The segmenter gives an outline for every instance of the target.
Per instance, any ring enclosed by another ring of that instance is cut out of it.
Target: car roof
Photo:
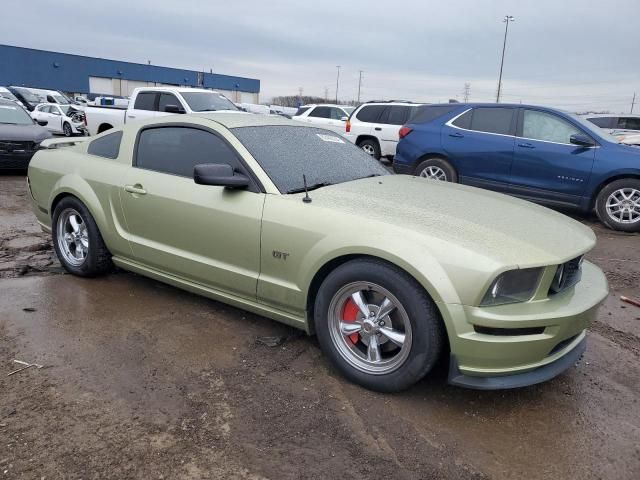
[[[600,113],[598,114],[583,114],[579,115],[580,117],[589,118],[603,118],[601,117],[608,118],[612,117],[615,118],[624,118],[628,117],[633,118],[640,118],[640,114],[631,114],[609,113]]]
[[[326,103],[321,103],[323,104],[310,104],[302,105],[298,108],[308,108],[320,106],[322,106],[343,108],[347,107],[352,108],[354,107],[350,105],[342,105]]]
[[[204,92],[219,93],[219,91],[200,88],[181,87],[160,86],[156,87],[140,87],[140,91],[156,91],[181,92],[179,93],[186,92]]]
[[[243,112],[214,112],[212,113],[202,113],[190,114],[189,116],[201,118],[214,121],[230,129],[241,127],[268,126],[289,126],[309,128],[317,126],[308,125],[308,127],[301,123],[278,115],[272,115],[254,114]]]

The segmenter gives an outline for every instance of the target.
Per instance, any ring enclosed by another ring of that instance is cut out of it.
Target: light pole
[[[360,97],[361,89],[362,75],[363,71],[361,69],[359,72],[358,95],[357,100],[357,102],[358,106],[360,103]]]
[[[336,66],[337,70],[336,87],[336,104],[338,104],[338,99],[339,83],[340,69],[340,65],[338,65]]]
[[[505,52],[508,32],[508,26],[510,22],[515,21],[515,17],[506,14],[503,20],[505,24],[505,30],[503,46],[502,53],[500,68],[498,86],[497,92],[496,103],[499,103],[500,99],[501,85],[503,69],[504,59]]]

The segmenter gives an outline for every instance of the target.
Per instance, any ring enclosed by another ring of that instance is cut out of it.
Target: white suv
[[[292,119],[298,121],[316,125],[316,126],[334,131],[341,134],[345,134],[345,129],[346,121],[350,114],[354,111],[355,107],[342,105],[326,104],[318,104],[316,105],[305,105],[300,107]]]
[[[387,102],[370,102],[360,105],[352,114],[346,123],[344,136],[352,142],[377,159],[384,157],[392,159],[395,154],[399,138],[399,128],[406,123],[418,107],[423,104],[395,101]]]

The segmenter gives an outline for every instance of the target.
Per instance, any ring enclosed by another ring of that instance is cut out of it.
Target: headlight
[[[481,306],[492,306],[527,301],[532,298],[538,286],[544,268],[529,268],[508,271],[501,274],[492,282],[481,303]]]

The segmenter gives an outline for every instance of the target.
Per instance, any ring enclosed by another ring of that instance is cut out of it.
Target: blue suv
[[[566,112],[544,107],[502,104],[445,104],[421,106],[399,133],[400,138],[393,164],[394,172],[471,185],[502,192],[552,206],[576,208],[584,212],[595,209],[602,222],[611,228],[631,232],[640,232],[640,148],[619,144],[616,139],[594,125]]]

